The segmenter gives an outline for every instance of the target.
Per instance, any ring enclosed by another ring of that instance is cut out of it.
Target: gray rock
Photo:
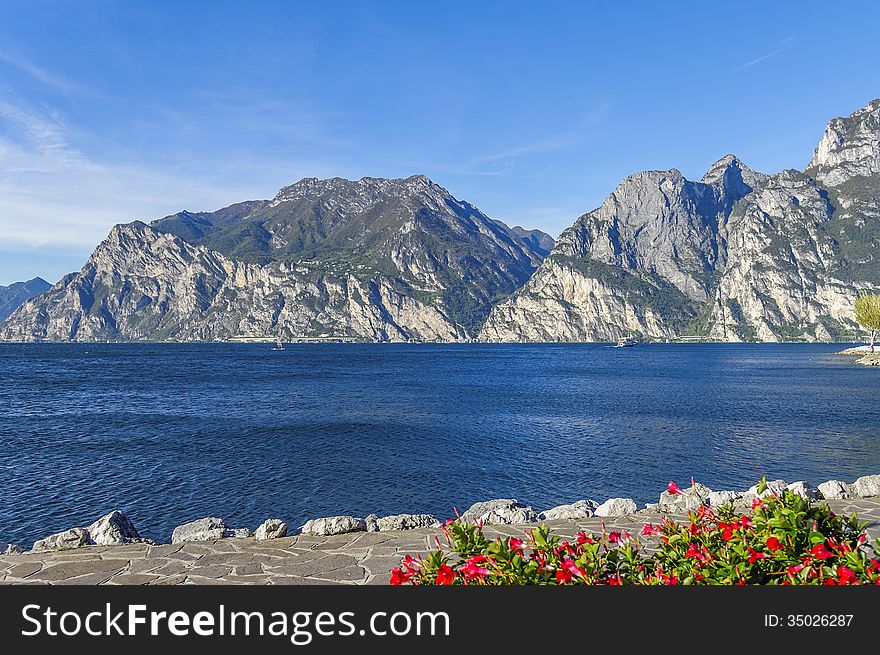
[[[93,523],[86,529],[91,543],[98,545],[118,545],[122,544],[140,542],[141,538],[135,527],[121,510],[113,510]]]
[[[51,535],[41,540],[36,541],[33,546],[32,552],[43,552],[73,549],[88,545],[90,542],[88,532],[81,528],[72,528],[63,532]]]
[[[23,552],[21,548],[15,544],[11,544],[3,542],[0,542],[0,555],[9,555],[20,554]]]
[[[391,531],[406,530],[418,528],[435,528],[440,526],[440,522],[434,516],[426,514],[400,514],[379,518],[377,522],[379,531]]]
[[[827,125],[822,138],[808,166],[818,180],[831,187],[842,185],[854,177],[871,177],[880,172],[880,100],[874,100],[865,107],[858,110],[848,117],[832,119]]]
[[[851,497],[862,498],[866,498],[880,496],[880,475],[867,475],[859,478],[848,487],[848,492]]]
[[[845,482],[837,480],[830,480],[818,485],[818,490],[824,499],[832,500],[833,499],[845,499],[849,498],[848,486]]]
[[[579,500],[573,503],[560,505],[547,510],[541,513],[540,520],[578,519],[591,517],[596,509],[599,505],[596,501],[590,500]]]
[[[668,491],[661,492],[658,504],[662,510],[670,512],[685,512],[699,508],[702,503],[707,500],[712,491],[708,486],[697,483],[690,487],[682,489],[683,494],[673,494]]]
[[[220,539],[224,537],[229,529],[227,525],[223,519],[216,517],[206,517],[176,527],[172,534],[172,544],[196,541],[210,541]]]
[[[301,533],[306,535],[327,536],[362,531],[366,531],[366,523],[364,519],[350,516],[335,516],[315,519],[307,521],[301,528]]]
[[[488,501],[474,503],[461,517],[465,521],[474,521],[481,522],[485,525],[501,525],[535,523],[539,520],[539,515],[532,507],[520,503],[514,499],[497,499]]]
[[[747,490],[743,496],[743,500],[750,502],[757,497],[764,498],[773,495],[781,495],[787,484],[784,480],[779,479],[777,480],[767,482],[767,488],[760,494],[757,493],[757,485],[754,485]]]
[[[743,497],[743,493],[736,491],[715,491],[708,493],[707,500],[710,505],[714,507],[719,507],[728,504],[732,504]]]
[[[249,538],[254,536],[253,532],[246,528],[238,528],[234,529],[227,529],[223,531],[223,538]]]
[[[366,531],[371,532],[379,532],[379,526],[378,521],[379,517],[375,514],[369,514],[365,519]]]
[[[629,498],[612,498],[604,502],[595,510],[594,515],[601,517],[613,517],[622,516],[635,513],[638,510],[635,501]]]
[[[268,519],[261,524],[256,530],[254,535],[257,541],[279,538],[287,536],[288,527],[287,523],[279,519]]]
[[[804,498],[811,500],[816,500],[819,496],[818,492],[805,481],[798,481],[790,484],[785,487],[790,491]]]

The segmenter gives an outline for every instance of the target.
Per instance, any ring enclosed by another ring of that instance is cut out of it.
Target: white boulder
[[[824,499],[832,500],[849,498],[848,486],[845,482],[837,480],[830,480],[818,485],[818,490]]]
[[[816,500],[820,494],[808,483],[804,481],[798,481],[787,485],[786,489],[800,496],[809,500]]]
[[[301,527],[301,533],[305,535],[324,536],[328,536],[361,531],[366,531],[366,523],[364,519],[350,516],[335,516],[309,520]]]
[[[377,521],[378,530],[382,532],[414,529],[419,528],[435,528],[441,525],[437,518],[431,515],[425,514],[398,514],[379,518]]]
[[[603,517],[616,517],[634,513],[638,510],[635,501],[629,498],[612,498],[599,505],[593,515]]]
[[[848,487],[848,492],[851,497],[864,498],[880,496],[880,475],[867,475],[859,478]]]
[[[580,519],[592,517],[594,512],[599,505],[596,501],[590,500],[579,500],[573,503],[560,505],[542,512],[539,518],[545,520]]]
[[[539,520],[539,515],[532,507],[520,503],[514,499],[497,499],[493,500],[475,503],[465,512],[461,515],[461,519],[469,522],[474,521],[481,522],[485,525],[501,525],[535,523]]]
[[[72,528],[63,532],[54,534],[35,542],[31,552],[43,552],[73,549],[88,545],[90,542],[88,532],[81,528]]]
[[[268,519],[261,524],[255,531],[255,537],[257,541],[261,541],[265,540],[285,537],[287,535],[288,527],[287,523],[279,519]]]
[[[136,543],[142,541],[140,536],[135,527],[122,511],[114,510],[92,523],[87,529],[90,542],[97,545],[119,545],[129,543]]]
[[[186,542],[211,541],[220,539],[224,537],[229,529],[227,525],[223,519],[216,517],[206,517],[176,527],[173,531],[172,536],[172,544]]]

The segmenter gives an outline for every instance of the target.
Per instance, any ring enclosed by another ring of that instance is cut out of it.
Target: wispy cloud
[[[32,78],[57,91],[65,93],[82,92],[81,87],[59,75],[48,70],[32,62],[27,59],[4,50],[0,50],[0,65],[10,66],[26,74]]]
[[[3,131],[18,137],[16,144],[0,136],[0,147],[5,155],[0,161],[7,172],[36,171],[57,171],[73,165],[88,165],[86,158],[68,142],[66,135],[67,127],[57,113],[52,111],[38,111],[25,108],[0,96],[0,122],[7,128]]]
[[[268,155],[253,162],[236,159],[205,166],[203,161],[181,158],[157,163],[132,163],[135,159],[96,157],[77,145],[85,135],[67,124],[62,115],[53,108],[29,103],[10,93],[0,95],[0,252],[29,252],[36,248],[46,251],[82,252],[83,262],[88,254],[107,234],[112,225],[137,219],[148,221],[183,209],[200,210],[215,209],[241,200],[270,197],[281,186],[306,175],[328,176],[339,173],[338,164],[315,158],[307,161],[279,160]]]
[[[777,48],[765,54],[755,58],[737,67],[730,71],[730,74],[735,74],[772,58],[784,52],[792,47],[795,41],[794,37],[788,37],[779,42]]]
[[[477,170],[481,165],[490,164],[496,164],[528,155],[560,151],[577,146],[589,140],[594,135],[596,127],[601,124],[614,105],[611,101],[606,101],[597,106],[594,110],[586,114],[572,127],[566,131],[547,134],[532,140],[508,146],[473,158],[465,163],[460,172],[467,174],[481,175],[500,175],[503,171],[481,171]]]

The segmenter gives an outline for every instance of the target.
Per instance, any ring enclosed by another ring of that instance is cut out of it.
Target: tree
[[[871,352],[874,353],[874,345],[877,335],[880,330],[880,295],[868,293],[864,293],[859,295],[855,302],[855,313],[858,323],[866,329],[870,331],[870,344]]]

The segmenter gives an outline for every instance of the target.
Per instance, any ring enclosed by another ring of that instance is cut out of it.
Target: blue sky
[[[149,220],[183,209],[212,210],[240,200],[272,197],[279,187],[306,176],[399,177],[422,172],[493,217],[557,234],[581,214],[597,206],[622,177],[640,170],[676,168],[697,179],[713,161],[732,151],[755,169],[769,172],[806,165],[829,117],[846,115],[880,95],[879,7],[878,3],[740,2],[735,3],[499,2],[54,2],[0,0],[0,285],[40,275],[50,281],[79,268],[114,223]]]

